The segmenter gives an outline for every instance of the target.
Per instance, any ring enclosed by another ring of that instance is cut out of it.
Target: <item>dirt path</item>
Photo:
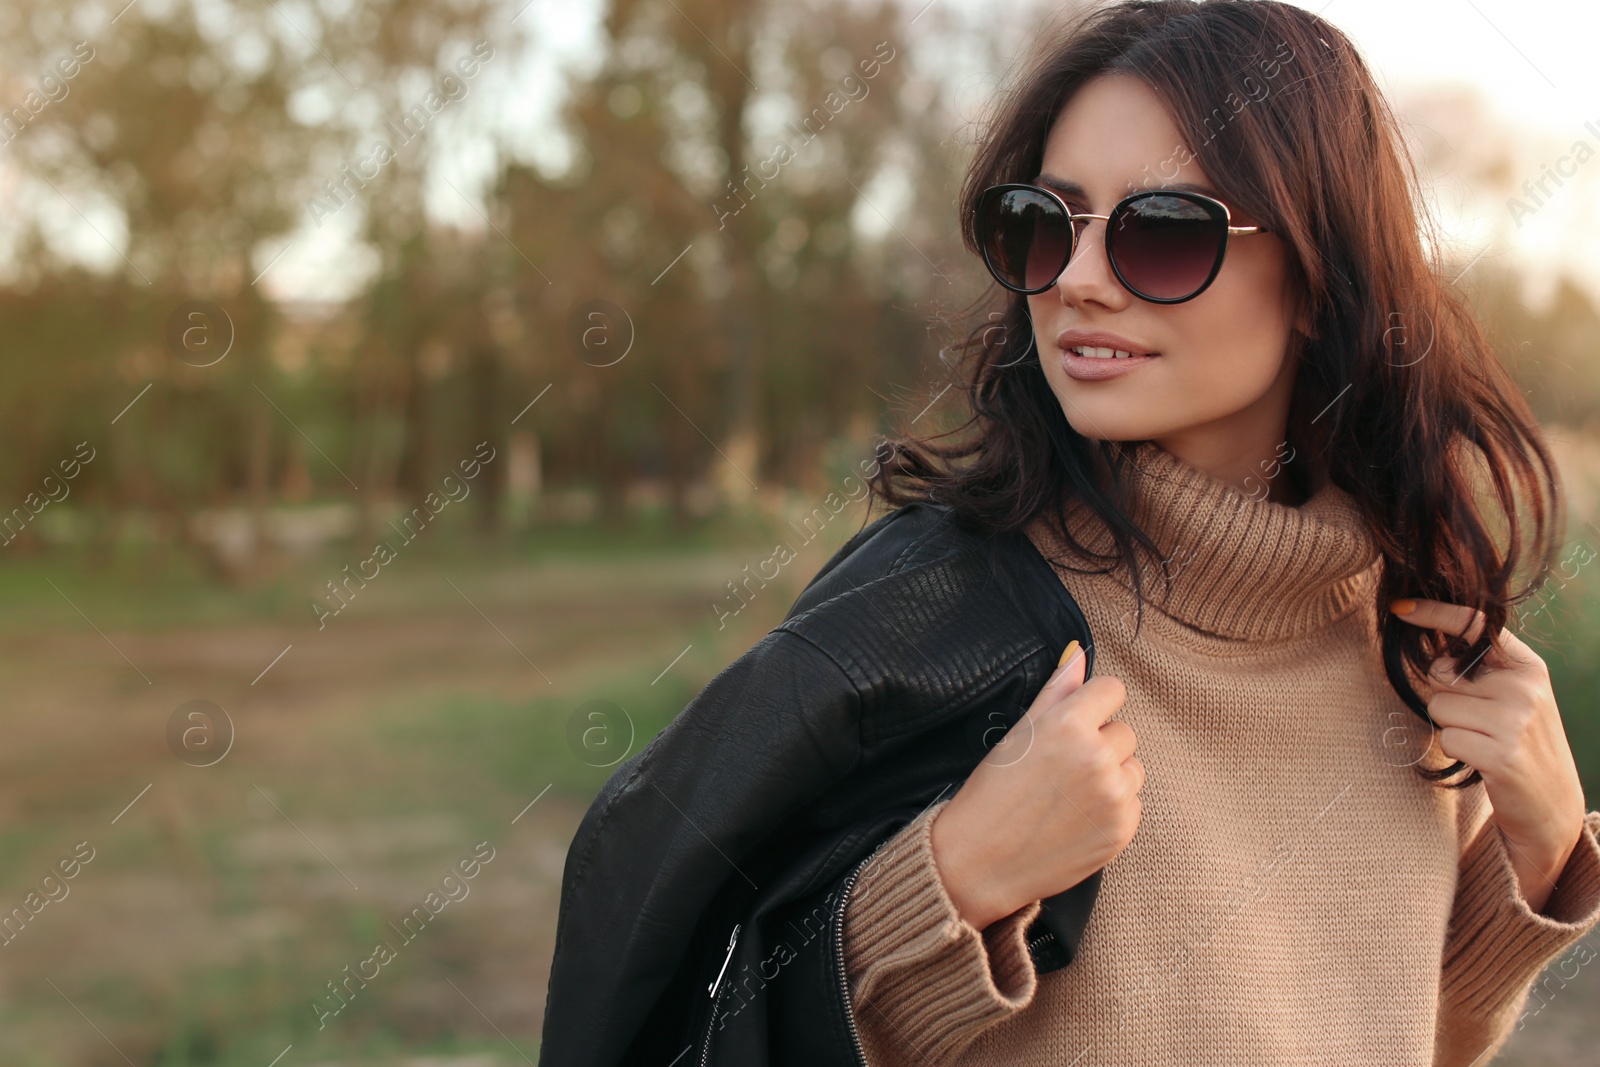
[[[392,1047],[414,1049],[451,1032],[497,1045],[505,1063],[522,1062],[493,1027],[534,1059],[565,849],[588,803],[569,788],[541,792],[570,753],[534,750],[526,776],[506,768],[504,744],[529,744],[519,719],[573,706],[627,671],[649,680],[691,646],[663,681],[696,688],[780,618],[794,591],[773,588],[770,620],[748,611],[740,626],[715,631],[712,592],[741,565],[729,558],[687,562],[410,575],[316,629],[311,620],[99,632],[87,625],[10,635],[0,649],[5,743],[0,750],[0,904],[12,908],[83,840],[95,851],[60,901],[48,904],[0,949],[0,1060],[141,1064],[212,1049],[222,1063],[266,1062],[292,1042],[284,1067]],[[214,767],[187,766],[167,747],[166,727],[175,707],[200,698],[221,706],[235,726],[233,745]],[[495,856],[415,941],[401,941],[392,927],[483,841]],[[337,1004],[327,985],[388,937],[397,957],[318,1031],[316,1003]]]

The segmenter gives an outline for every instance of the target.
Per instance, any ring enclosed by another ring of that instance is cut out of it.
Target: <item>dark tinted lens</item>
[[[1003,282],[1017,288],[1033,290],[1049,286],[1065,267],[1071,248],[1071,230],[1065,213],[1057,201],[1037,190],[1005,189],[987,193],[980,207],[978,225],[980,239],[991,271]]]
[[[1214,268],[1225,234],[1226,218],[1197,202],[1181,197],[1159,194],[1140,199],[1127,206],[1108,231],[1108,252],[1128,284],[1145,296],[1160,299],[1176,299],[1191,295],[1205,283]]]

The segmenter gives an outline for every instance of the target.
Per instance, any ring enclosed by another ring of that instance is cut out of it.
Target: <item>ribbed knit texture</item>
[[[929,809],[886,843],[862,871],[846,903],[844,945],[856,1019],[870,1067],[1088,1067],[1100,1064],[1366,1064],[1483,1067],[1516,1026],[1534,978],[1600,920],[1600,812],[1588,812],[1583,834],[1541,915],[1524,901],[1481,783],[1463,791],[1443,790],[1418,778],[1411,766],[1449,763],[1382,673],[1375,597],[1381,559],[1350,495],[1324,482],[1300,508],[1254,500],[1148,442],[1135,448],[1130,510],[1167,557],[1171,591],[1146,568],[1144,626],[1135,639],[1127,575],[1056,572],[1084,610],[1096,642],[1096,674],[1120,677],[1128,695],[1116,718],[1134,728],[1146,773],[1141,824],[1129,847],[1108,865],[1075,962],[1055,972],[1036,975],[1023,939],[1038,901],[980,932],[959,917],[932,860],[929,829],[949,798]],[[1041,524],[1029,533],[1048,558],[1066,551]],[[1074,533],[1092,545],[1109,545],[1103,530],[1074,517]]]

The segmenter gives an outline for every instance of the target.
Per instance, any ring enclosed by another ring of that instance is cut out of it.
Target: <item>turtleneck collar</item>
[[[1250,497],[1227,483],[1182,461],[1153,442],[1134,444],[1120,475],[1129,489],[1129,514],[1160,548],[1173,579],[1169,586],[1148,564],[1140,572],[1146,601],[1191,627],[1218,636],[1240,639],[1280,639],[1315,631],[1347,613],[1361,599],[1369,596],[1382,558],[1354,498],[1324,478],[1305,502],[1297,507]],[[1099,553],[1113,547],[1109,533],[1086,508],[1072,508],[1073,535]],[[1065,550],[1043,522],[1036,521],[1028,531],[1035,543],[1059,553]],[[1132,582],[1121,569],[1111,577],[1130,590]]]

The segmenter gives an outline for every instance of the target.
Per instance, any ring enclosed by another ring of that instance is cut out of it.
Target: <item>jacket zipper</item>
[[[723,965],[716,978],[707,990],[711,1000],[711,1010],[700,1062],[701,1067],[707,1067],[709,1060],[721,991],[719,987],[730,963],[742,924],[736,924],[732,930]]]
[[[869,856],[853,869],[843,886],[833,918],[833,927],[835,931],[835,959],[840,990],[845,1009],[845,1017],[858,1067],[868,1067],[851,1005],[849,985],[845,964],[843,946],[843,914],[850,891],[859,874],[871,857]]]
[[[721,981],[731,960],[735,945],[742,925],[737,923],[732,930],[723,965],[716,978],[708,989],[708,994],[715,998],[717,988]]]
[[[869,1067],[862,1046],[851,1003],[849,984],[843,950],[843,916],[851,890],[860,873],[873,857],[869,855],[857,864],[848,876],[841,890],[838,904],[834,911],[831,926],[834,932],[835,962],[841,996],[845,1009],[845,1018],[858,1067]],[[947,784],[930,804],[939,801],[954,782]]]

